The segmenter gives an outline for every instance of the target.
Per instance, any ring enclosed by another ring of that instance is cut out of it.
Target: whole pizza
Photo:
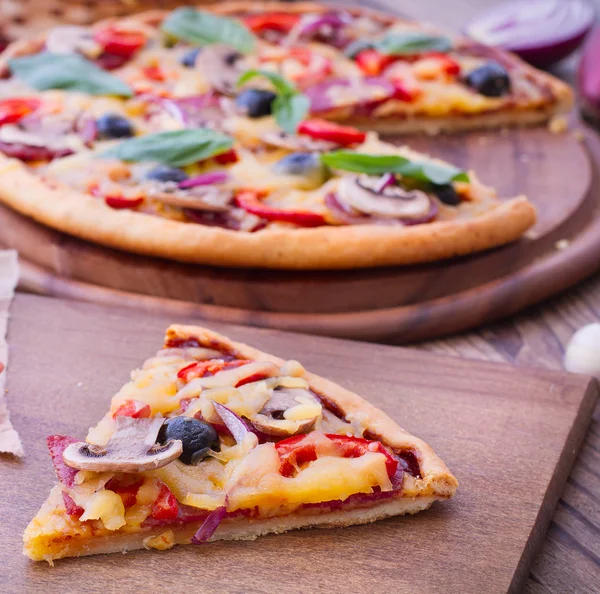
[[[501,199],[472,172],[382,140],[377,134],[454,131],[483,127],[540,123],[570,108],[573,94],[565,84],[506,53],[460,38],[452,38],[432,28],[357,8],[336,10],[317,4],[240,2],[199,9],[187,7],[101,22],[92,27],[58,26],[38,38],[14,42],[2,55],[0,90],[0,200],[20,212],[58,230],[117,249],[191,263],[293,269],[353,268],[428,262],[488,249],[518,239],[535,221],[535,208],[522,196]]]

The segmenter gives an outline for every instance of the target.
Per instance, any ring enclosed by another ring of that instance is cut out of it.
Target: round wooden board
[[[600,141],[593,132],[581,128],[581,133],[551,134],[544,128],[471,133],[457,136],[404,138],[411,146],[476,171],[483,181],[498,188],[500,195],[509,196],[525,192],[538,208],[539,221],[523,240],[482,254],[429,265],[356,271],[296,272],[210,268],[149,258],[112,250],[56,232],[4,207],[0,207],[0,243],[19,250],[23,266],[22,286],[36,292],[237,323],[343,337],[399,343],[413,342],[455,332],[510,314],[573,285],[600,268],[600,178],[595,163],[600,163]]]

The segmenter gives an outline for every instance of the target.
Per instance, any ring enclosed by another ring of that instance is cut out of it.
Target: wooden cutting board
[[[591,415],[598,391],[596,384],[581,376],[445,358],[398,348],[237,327],[212,326],[266,350],[303,361],[307,367],[367,396],[406,428],[429,442],[459,478],[460,485],[456,498],[415,516],[391,519],[371,525],[344,529],[300,531],[246,542],[216,543],[201,547],[180,547],[164,553],[144,552],[58,561],[55,567],[31,562],[21,554],[21,534],[55,480],[44,442],[49,433],[63,433],[81,437],[105,412],[110,396],[128,379],[128,372],[159,347],[166,324],[176,320],[134,312],[21,294],[15,299],[9,331],[11,362],[8,372],[8,398],[15,427],[20,431],[28,455],[23,462],[0,459],[1,507],[0,548],[3,588],[6,592],[223,592],[310,592],[331,594],[353,592],[438,593],[485,594],[519,590],[543,535]]]

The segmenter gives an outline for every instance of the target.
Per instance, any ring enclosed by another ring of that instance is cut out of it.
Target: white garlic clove
[[[573,335],[566,348],[564,359],[564,366],[567,371],[595,376],[600,379],[600,323],[592,323],[581,328]]]

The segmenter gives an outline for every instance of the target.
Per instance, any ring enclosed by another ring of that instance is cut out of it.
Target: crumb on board
[[[548,123],[548,127],[549,131],[553,134],[560,134],[566,132],[568,129],[568,122],[567,118],[563,115],[557,115],[550,119]]]
[[[569,247],[570,243],[570,241],[566,239],[561,239],[555,243],[555,248],[560,251],[561,251]]]
[[[579,128],[573,130],[572,135],[578,142],[583,142],[585,139],[585,134],[583,130]]]
[[[538,238],[539,237],[539,233],[535,230],[531,229],[525,233],[524,236],[526,238],[530,240],[534,240]]]

